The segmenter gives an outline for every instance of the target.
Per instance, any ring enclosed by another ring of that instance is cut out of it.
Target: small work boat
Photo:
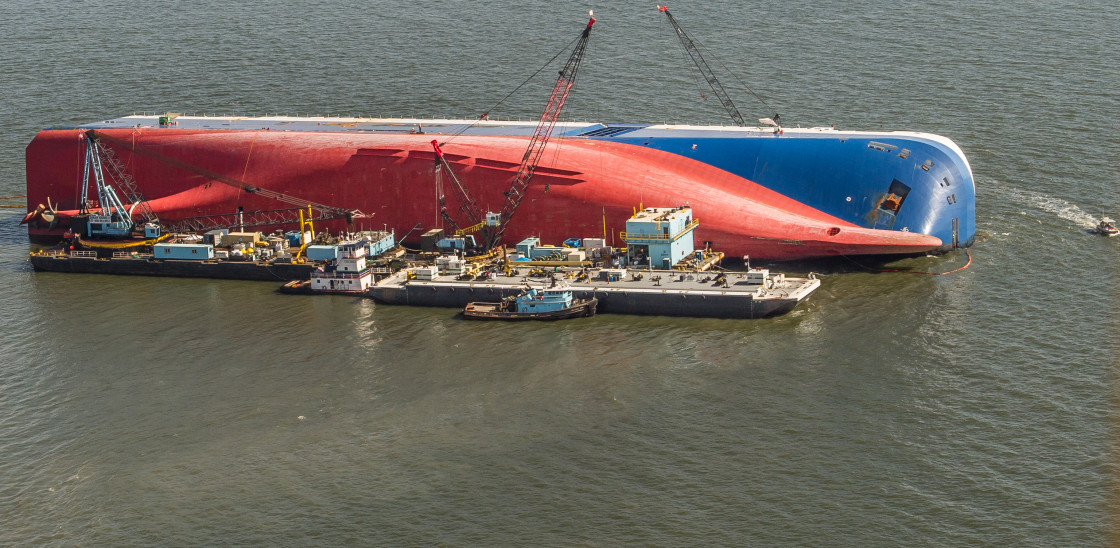
[[[553,320],[577,317],[586,317],[594,315],[598,304],[597,298],[583,299],[575,299],[571,288],[562,284],[547,288],[528,287],[519,294],[505,299],[499,302],[472,302],[467,304],[462,313],[467,319],[490,320]]]
[[[1094,232],[1098,234],[1110,237],[1120,234],[1120,229],[1117,228],[1114,220],[1108,217],[1103,217],[1097,226],[1095,227]]]

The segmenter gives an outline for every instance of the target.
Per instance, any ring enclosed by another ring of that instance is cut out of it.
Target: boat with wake
[[[1116,236],[1120,233],[1120,229],[1117,228],[1114,220],[1108,217],[1103,217],[1096,227],[1094,227],[1093,232],[1108,237]]]

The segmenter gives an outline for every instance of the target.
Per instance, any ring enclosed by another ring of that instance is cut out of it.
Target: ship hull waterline
[[[621,142],[585,139],[554,139],[547,149],[522,204],[504,232],[509,245],[531,234],[556,243],[570,237],[605,237],[610,245],[620,246],[625,220],[639,204],[689,204],[702,222],[695,238],[735,256],[787,260],[849,255],[909,255],[943,248],[945,241],[919,231],[866,228],[821,211],[723,169],[681,155]],[[403,234],[416,226],[441,227],[430,140],[439,134],[164,129],[160,128],[97,129],[123,145],[114,148],[155,212],[165,221],[244,210],[276,208],[275,202],[182,168],[188,165],[291,196],[372,214],[366,227],[389,227]],[[29,236],[36,241],[56,240],[66,226],[67,215],[77,210],[84,150],[80,129],[43,130],[27,148],[28,204],[49,203],[58,210],[53,224],[37,218],[29,223]],[[524,137],[461,135],[449,139],[445,148],[453,168],[482,207],[498,211],[528,141]],[[337,220],[325,228],[344,229],[345,223]]]

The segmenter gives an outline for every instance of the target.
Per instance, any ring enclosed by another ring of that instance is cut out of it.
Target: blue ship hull
[[[620,125],[584,132],[585,136],[657,149],[712,165],[752,181],[813,208],[864,228],[918,232],[938,237],[944,242],[939,251],[971,246],[975,239],[975,188],[971,169],[962,151],[952,141],[936,135],[906,132],[865,132],[839,131],[829,128],[793,129],[764,129]],[[897,208],[884,206],[884,199],[893,194],[899,197]]]

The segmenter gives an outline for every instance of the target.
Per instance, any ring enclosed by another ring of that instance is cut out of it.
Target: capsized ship
[[[970,246],[975,236],[975,198],[972,171],[962,151],[948,138],[925,133],[844,131],[831,128],[728,127],[564,122],[556,125],[516,216],[506,224],[502,242],[511,244],[533,234],[545,241],[602,236],[615,245],[624,245],[619,236],[635,207],[644,202],[688,204],[703,223],[695,237],[735,256],[780,260],[856,255],[910,255]],[[453,170],[482,207],[499,211],[537,123],[493,120],[174,116],[132,115],[73,127],[42,130],[26,148],[28,235],[34,241],[57,241],[80,206],[86,135],[93,130],[140,190],[128,202],[144,201],[163,223],[181,223],[290,208],[302,201],[362,212],[357,228],[387,228],[402,234],[443,225],[432,140],[438,140]],[[342,229],[348,221],[338,218],[326,227]]]

